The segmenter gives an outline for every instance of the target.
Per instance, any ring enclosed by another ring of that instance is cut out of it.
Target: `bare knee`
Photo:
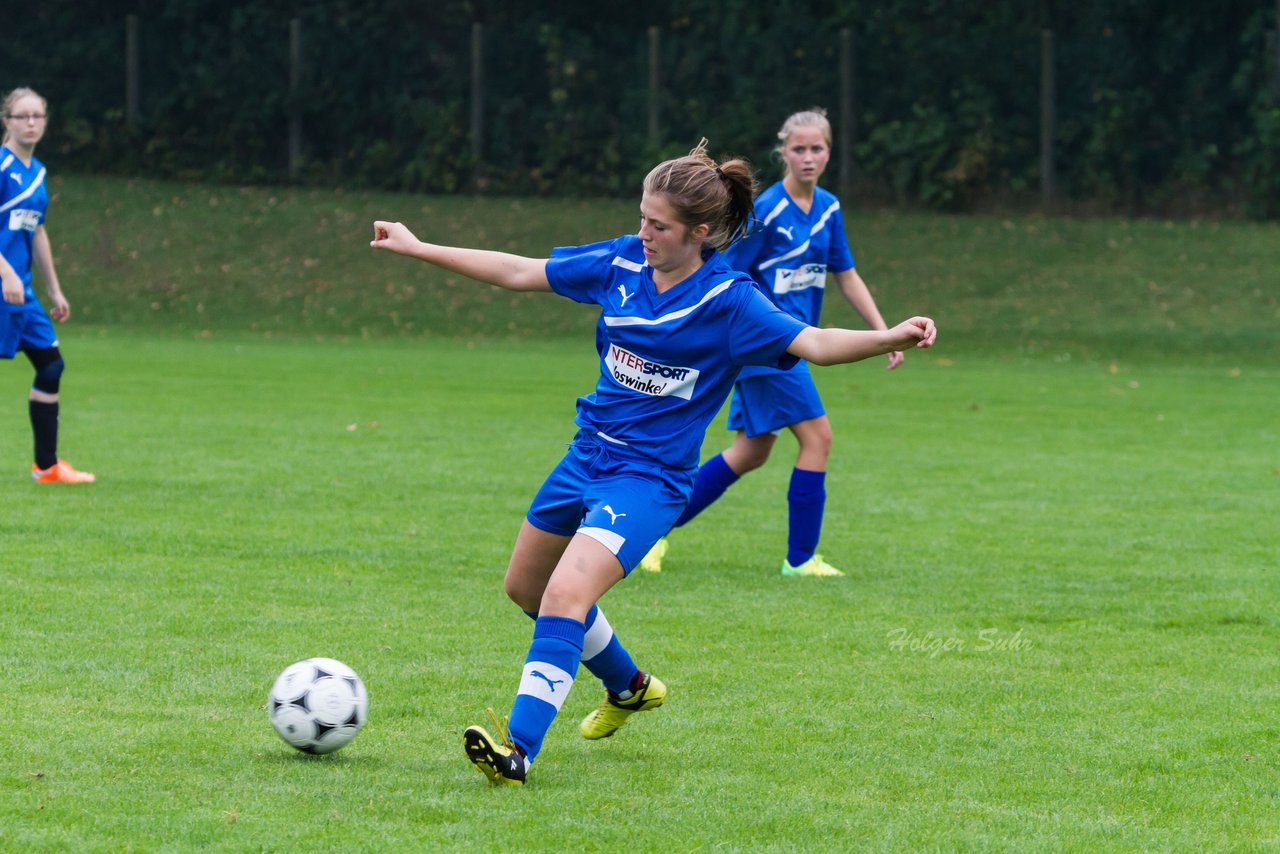
[[[824,417],[793,426],[792,430],[795,434],[799,445],[796,467],[808,470],[825,470],[833,444],[833,436],[828,419]]]
[[[553,576],[543,592],[538,609],[540,613],[570,617],[575,619],[584,620],[587,612],[593,603],[579,586],[568,582],[559,576]]]
[[[511,600],[527,612],[537,612],[547,583],[571,538],[535,529],[526,519],[522,524],[504,579],[504,591]]]
[[[776,439],[772,434],[749,438],[740,433],[730,448],[723,453],[724,460],[734,472],[740,476],[759,468],[768,460]]]
[[[518,607],[527,612],[538,612],[543,594],[543,584],[534,582],[527,574],[520,571],[513,565],[508,567],[504,580],[504,592]]]

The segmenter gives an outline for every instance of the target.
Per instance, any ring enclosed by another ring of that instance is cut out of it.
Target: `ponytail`
[[[722,250],[748,234],[754,223],[754,198],[756,186],[754,175],[747,160],[736,158],[717,163],[706,151],[707,141],[705,137],[687,156],[663,162],[650,171],[644,182],[644,192],[666,196],[677,219],[689,228],[705,223],[710,229],[705,242]]]

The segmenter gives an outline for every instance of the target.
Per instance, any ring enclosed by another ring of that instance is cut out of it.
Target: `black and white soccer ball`
[[[337,750],[350,742],[360,731],[367,719],[368,701],[365,685],[351,668],[334,659],[317,657],[304,660],[291,665],[282,672],[275,682],[269,694],[268,707],[271,723],[284,741],[301,751],[313,754],[326,754]]]

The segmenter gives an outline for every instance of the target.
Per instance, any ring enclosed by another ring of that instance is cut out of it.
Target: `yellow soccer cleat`
[[[666,537],[662,537],[655,544],[640,562],[639,567],[643,570],[655,573],[661,572],[662,561],[668,549],[668,541]]]
[[[46,469],[41,469],[33,463],[32,468],[32,479],[37,483],[93,483],[97,477],[91,473],[78,471],[64,460],[59,459],[54,465]]]
[[[526,756],[511,739],[504,721],[499,721],[492,709],[486,709],[487,714],[501,738],[496,740],[481,726],[470,726],[464,732],[464,749],[469,759],[478,771],[484,774],[491,786],[506,785],[524,785],[530,764]]]
[[[781,575],[786,576],[807,576],[830,577],[844,576],[846,574],[826,562],[821,555],[815,554],[813,557],[797,566],[792,566],[785,558],[781,568]]]
[[[579,725],[580,734],[585,738],[593,740],[612,736],[626,721],[628,717],[634,713],[654,709],[662,705],[666,697],[666,685],[651,674],[644,674],[639,688],[626,700],[619,699],[617,695],[607,691],[598,708],[585,717]]]

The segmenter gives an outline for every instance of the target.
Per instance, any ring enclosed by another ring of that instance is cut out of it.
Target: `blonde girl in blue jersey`
[[[17,88],[3,99],[4,133],[0,156],[0,358],[11,359],[21,350],[35,368],[35,378],[29,394],[29,413],[34,439],[33,479],[38,483],[85,483],[95,481],[94,475],[79,471],[57,456],[60,379],[64,365],[51,319],[64,322],[71,316],[70,305],[63,295],[54,265],[51,245],[44,223],[49,199],[44,166],[33,154],[44,134],[48,118],[46,100],[30,88]],[[47,313],[35,295],[32,279],[33,267],[40,272],[51,306]]]
[[[823,110],[816,108],[789,116],[777,134],[780,144],[775,151],[785,166],[784,178],[761,193],[755,203],[757,225],[750,235],[725,252],[731,266],[750,275],[779,307],[810,325],[818,325],[828,273],[832,275],[842,294],[873,329],[886,330],[886,325],[869,290],[855,268],[837,198],[817,184],[829,161],[832,142],[831,126]],[[740,373],[730,404],[727,426],[737,434],[730,448],[701,465],[691,501],[675,524],[682,527],[723,494],[738,478],[766,463],[782,428],[790,429],[799,444],[788,492],[789,523],[787,552],[780,569],[785,576],[838,576],[844,574],[816,553],[825,507],[825,477],[832,440],[832,430],[812,376],[804,363],[789,371],[768,367],[747,367]],[[642,569],[658,572],[669,542],[663,538],[641,562]],[[902,363],[902,352],[888,352],[887,370],[892,370]]]
[[[594,391],[578,399],[575,435],[566,455],[538,489],[517,538],[503,584],[509,597],[536,622],[507,725],[490,712],[497,736],[476,725],[465,730],[465,754],[493,785],[521,785],[582,664],[606,685],[605,699],[578,727],[589,740],[612,736],[631,714],[660,707],[666,697],[666,685],[637,668],[596,605],[601,596],[627,575],[683,510],[691,493],[702,438],[744,364],[787,366],[802,358],[820,364],[839,364],[933,342],[936,332],[929,318],[914,318],[888,331],[817,330],[776,309],[748,278],[730,269],[719,252],[747,230],[752,208],[753,175],[744,160],[717,163],[705,153],[705,141],[687,156],[658,164],[644,180],[638,233],[584,246],[556,248],[548,259],[424,243],[400,223],[375,221],[372,246],[416,258],[479,281],[518,291],[549,291],[602,309],[597,329],[600,372]]]

